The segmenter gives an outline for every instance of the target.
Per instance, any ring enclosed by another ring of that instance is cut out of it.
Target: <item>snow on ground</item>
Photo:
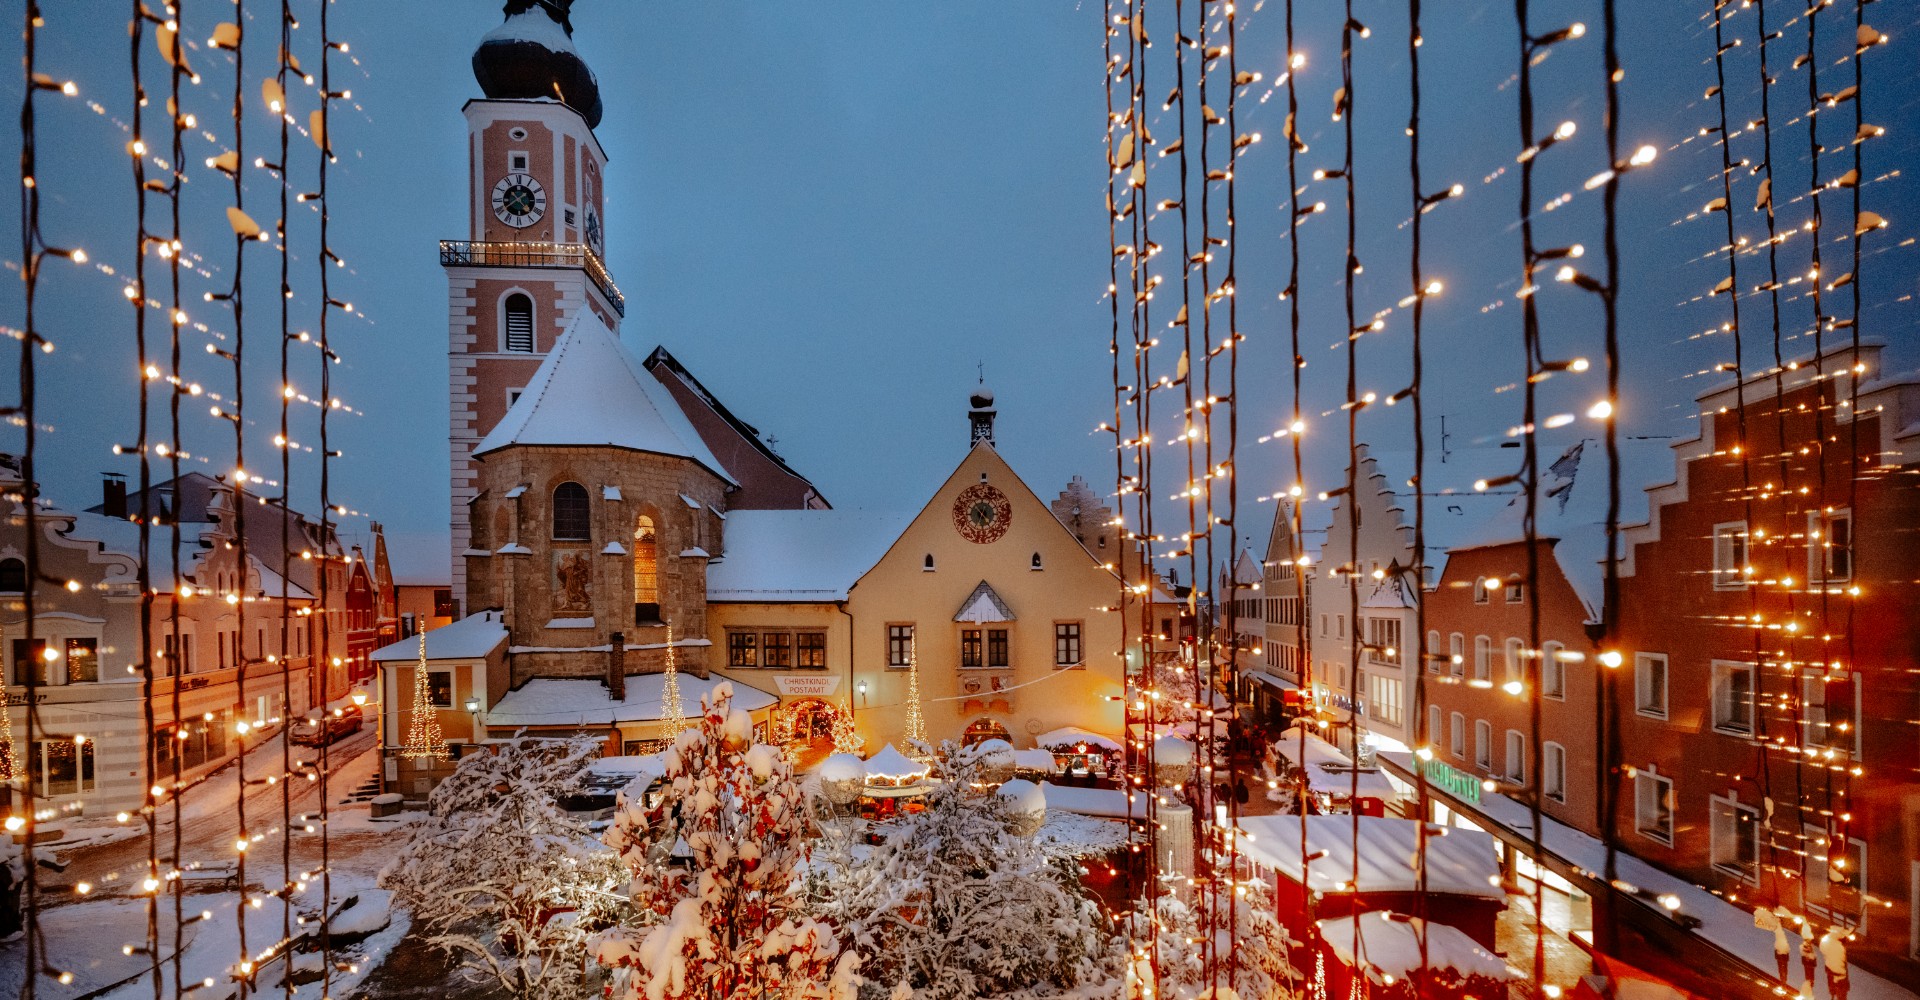
[[[1127,843],[1129,826],[1125,821],[1097,818],[1066,811],[1049,810],[1044,823],[1036,835],[1036,841],[1048,856],[1077,858],[1102,855],[1123,848]]]

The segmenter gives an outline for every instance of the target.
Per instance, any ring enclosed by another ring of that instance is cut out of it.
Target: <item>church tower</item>
[[[504,23],[483,37],[471,61],[484,98],[469,101],[463,109],[469,129],[469,233],[465,239],[440,241],[440,256],[449,280],[449,425],[453,588],[459,613],[466,613],[466,551],[470,546],[470,508],[478,489],[473,447],[498,424],[561,334],[585,308],[616,333],[626,306],[604,263],[604,154],[593,132],[602,114],[596,78],[573,47],[569,0],[507,0]]]

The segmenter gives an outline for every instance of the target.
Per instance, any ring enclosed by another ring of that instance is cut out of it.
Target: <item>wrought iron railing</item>
[[[468,265],[549,268],[578,268],[585,271],[619,314],[624,316],[624,299],[597,255],[586,245],[530,242],[490,242],[441,240],[440,257],[442,265]]]

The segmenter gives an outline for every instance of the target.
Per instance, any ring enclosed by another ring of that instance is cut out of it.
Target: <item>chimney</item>
[[[990,445],[994,444],[993,425],[996,414],[994,393],[982,383],[970,394],[970,448],[983,442]]]
[[[126,519],[128,515],[127,496],[127,485],[123,475],[115,473],[104,473],[102,512],[106,517],[117,519]]]
[[[618,702],[624,701],[625,693],[624,644],[624,634],[620,632],[612,632],[610,638],[607,665],[606,682],[611,700]]]

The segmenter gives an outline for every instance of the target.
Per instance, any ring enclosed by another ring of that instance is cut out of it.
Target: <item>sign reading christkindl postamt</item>
[[[833,695],[837,689],[840,676],[804,675],[800,676],[779,676],[773,679],[779,692],[782,696],[797,697],[824,697]]]
[[[1476,804],[1480,801],[1481,785],[1480,780],[1471,775],[1461,772],[1439,760],[1430,760],[1425,763],[1424,770],[1427,781],[1463,801]]]

